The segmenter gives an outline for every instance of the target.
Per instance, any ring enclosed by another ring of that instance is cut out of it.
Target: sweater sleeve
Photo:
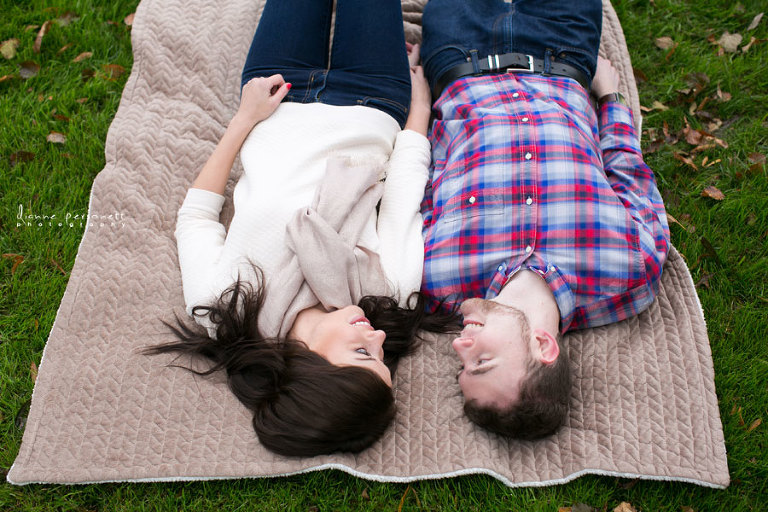
[[[409,295],[420,288],[423,266],[424,248],[422,234],[422,220],[420,208],[428,175],[431,153],[428,139],[415,131],[405,130],[398,134],[393,151],[390,157],[383,195],[381,201],[377,226],[382,267],[389,282],[393,285],[401,305],[405,304]]]
[[[188,314],[195,305],[205,305],[215,299],[213,278],[215,266],[220,257],[226,236],[226,229],[219,221],[220,212],[224,202],[224,196],[206,190],[191,188],[179,210],[175,232],[184,297]]]

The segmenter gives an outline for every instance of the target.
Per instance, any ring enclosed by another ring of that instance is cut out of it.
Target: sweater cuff
[[[207,211],[213,213],[218,216],[223,206],[225,199],[223,195],[207,190],[195,188],[190,188],[180,209],[180,210],[195,209]]]

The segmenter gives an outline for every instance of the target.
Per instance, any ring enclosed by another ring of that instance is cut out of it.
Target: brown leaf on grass
[[[668,36],[663,36],[655,39],[655,46],[660,49],[665,50],[669,49],[677,45],[672,38]]]
[[[19,39],[13,38],[7,40],[0,43],[0,53],[4,58],[9,60],[15,57],[18,47],[20,43]]]
[[[750,39],[749,43],[741,47],[741,49],[742,53],[746,53],[751,47],[754,44],[759,41],[765,41],[763,40],[759,40],[753,36]]]
[[[749,167],[749,171],[755,173],[762,172],[764,166],[766,161],[766,155],[759,153],[755,152],[748,155],[748,159],[751,165]]]
[[[92,78],[95,74],[94,70],[90,69],[83,69],[81,73],[81,81],[86,82]]]
[[[19,64],[19,73],[22,79],[28,79],[34,77],[40,71],[40,67],[37,63],[30,61],[25,61]]]
[[[58,270],[64,275],[65,275],[66,277],[67,273],[55,259],[52,259],[50,260],[54,267]]]
[[[637,512],[636,510],[630,503],[626,502],[621,502],[620,505],[615,508],[613,512]]]
[[[687,154],[680,152],[674,152],[673,157],[677,160],[689,166],[698,172],[698,168],[691,158],[688,158]]]
[[[38,374],[38,370],[37,366],[33,360],[30,365],[30,376],[32,383],[35,383]]]
[[[713,199],[719,201],[726,199],[724,193],[714,186],[708,186],[701,191],[701,196]]]
[[[84,104],[89,99],[86,97],[84,98],[80,98],[75,101],[80,104]]]
[[[13,275],[20,264],[24,261],[24,257],[20,254],[6,253],[1,256],[5,259],[9,259],[13,260],[11,271],[11,275]]]
[[[35,40],[34,44],[33,49],[35,53],[40,53],[43,38],[48,31],[51,25],[51,20],[44,22],[39,31]]]
[[[643,154],[651,154],[657,151],[664,146],[666,142],[664,138],[659,137],[648,144],[648,146],[644,149]]]
[[[39,25],[29,25],[25,26],[25,32],[36,30],[39,28]]]
[[[131,13],[125,17],[123,21],[124,21],[125,25],[130,26],[132,26],[134,21],[135,13]]]
[[[694,97],[700,93],[709,83],[710,79],[706,73],[700,72],[694,72],[686,75],[685,79],[688,86],[692,89],[691,91]]]
[[[47,141],[51,143],[59,144],[63,144],[66,143],[66,135],[63,134],[59,132],[53,131],[51,131],[47,137]]]
[[[695,512],[695,511],[692,507],[686,506],[682,506],[681,508],[681,512]]]
[[[2,75],[4,76],[0,76],[0,83],[5,83],[3,82],[9,81],[17,77],[14,75]]]
[[[748,428],[747,431],[748,433],[754,430],[761,425],[762,421],[762,419],[761,418],[757,418]]]
[[[362,491],[361,495],[361,498],[365,500],[370,500],[370,497],[368,492],[368,488],[366,488]]]
[[[65,52],[73,46],[73,44],[72,43],[68,43],[58,50],[57,55],[60,55]]]
[[[764,14],[765,13],[761,12],[755,16],[749,25],[746,30],[750,31],[756,28],[760,22]]]
[[[717,43],[725,52],[730,53],[735,53],[737,50],[743,39],[743,36],[737,33],[732,34],[726,31],[720,38]]]
[[[633,67],[632,69],[637,83],[641,83],[649,81],[648,80],[647,76],[642,70]]]
[[[704,273],[704,275],[695,283],[695,287],[698,288],[702,288],[702,287],[707,289],[711,288],[709,283],[714,274],[710,273]]]
[[[719,84],[718,83],[716,95],[719,101],[723,102],[727,102],[731,100],[732,96],[731,94],[727,92],[723,92],[720,88]]]
[[[74,63],[80,62],[91,57],[92,57],[93,53],[89,51],[87,52],[83,52],[76,56],[72,61]]]
[[[69,122],[70,120],[70,118],[61,114],[53,114],[53,118],[58,121]]]
[[[558,510],[558,512],[572,512],[572,507],[559,507]]]
[[[107,64],[102,67],[108,80],[115,80],[121,76],[125,72],[125,68],[119,65],[115,64]]]
[[[19,163],[23,162],[27,162],[33,160],[36,154],[30,152],[24,151],[17,151],[17,152],[10,154],[10,164],[12,168]]]
[[[74,21],[76,21],[80,19],[78,15],[72,11],[68,11],[56,18],[56,22],[61,26],[66,26],[70,24]]]

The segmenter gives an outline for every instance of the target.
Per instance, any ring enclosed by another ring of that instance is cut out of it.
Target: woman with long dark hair
[[[419,330],[447,330],[446,319],[425,315],[422,297],[410,294],[420,288],[423,250],[419,209],[431,155],[426,133],[430,109],[429,90],[418,62],[418,47],[405,46],[400,0],[337,0],[333,45],[328,52],[333,0],[269,0],[266,5],[244,66],[240,105],[218,145],[192,185],[179,212],[176,234],[187,311],[197,323],[179,320],[172,328],[179,340],[148,349],[148,353],[177,353],[208,358],[212,366],[198,374],[226,371],[231,390],[253,413],[253,425],[263,446],[285,455],[313,455],[337,451],[358,451],[370,445],[384,432],[395,413],[391,379],[399,358],[411,350]],[[234,189],[234,215],[227,230],[219,221],[226,184],[238,151],[245,171]]]

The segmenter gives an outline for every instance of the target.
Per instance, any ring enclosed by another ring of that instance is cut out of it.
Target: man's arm
[[[600,145],[603,156],[604,172],[614,192],[622,202],[638,228],[640,249],[643,253],[648,281],[653,283],[658,279],[669,248],[669,230],[664,206],[652,171],[643,160],[638,135],[635,129],[631,110],[627,105],[614,101],[602,101],[598,107],[598,115],[600,135]],[[593,91],[598,99],[618,91],[619,79],[616,71],[608,60],[599,58],[597,69],[593,82]]]

